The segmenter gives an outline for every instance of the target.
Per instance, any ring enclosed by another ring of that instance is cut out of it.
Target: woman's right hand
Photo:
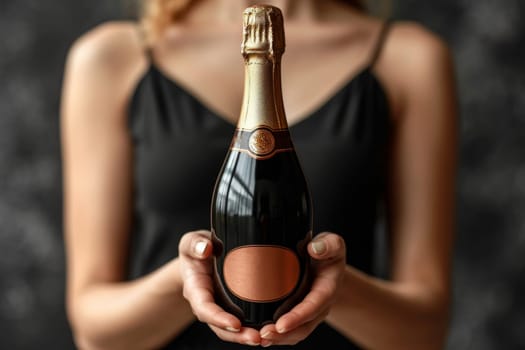
[[[252,328],[242,327],[239,319],[221,308],[214,300],[213,283],[213,248],[211,238],[211,232],[203,230],[185,233],[181,239],[179,245],[179,262],[180,276],[183,288],[183,296],[189,303],[195,316],[200,321],[206,323],[216,334],[220,338],[226,341],[255,346],[260,344],[261,340],[259,332]]]

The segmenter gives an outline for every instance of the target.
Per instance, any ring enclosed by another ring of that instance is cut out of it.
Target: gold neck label
[[[261,126],[250,130],[242,129],[237,129],[233,138],[231,149],[233,151],[243,152],[258,160],[262,160],[271,158],[277,153],[293,151],[293,147],[288,129],[275,130],[265,126]]]

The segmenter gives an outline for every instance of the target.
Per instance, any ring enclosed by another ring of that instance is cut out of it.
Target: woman
[[[454,179],[456,156],[456,106],[452,63],[449,50],[439,37],[417,24],[402,22],[389,24],[364,12],[358,1],[284,0],[267,1],[283,10],[287,45],[283,60],[283,90],[288,122],[313,195],[316,235],[308,250],[315,262],[316,279],[311,291],[297,307],[260,331],[241,327],[240,321],[213,303],[209,271],[212,248],[209,231],[209,207],[213,185],[233,133],[242,96],[243,66],[239,50],[243,10],[254,2],[237,0],[147,0],[141,26],[129,22],[105,23],[81,37],[71,49],[65,72],[61,111],[64,176],[64,208],[67,262],[67,309],[77,346],[83,349],[234,349],[252,345],[268,346],[297,344],[297,348],[316,349],[326,344],[335,349],[441,349],[445,345],[450,301],[450,265],[454,224]],[[390,251],[388,281],[374,276],[374,233],[378,207],[385,212]]]

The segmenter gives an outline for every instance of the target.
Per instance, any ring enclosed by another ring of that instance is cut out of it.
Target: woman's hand
[[[208,231],[193,231],[185,234],[181,239],[179,246],[179,265],[183,288],[183,296],[189,302],[193,312],[199,321],[207,323],[211,329],[215,332],[218,337],[226,341],[239,343],[249,345],[259,345],[261,341],[260,335],[258,331],[252,328],[242,327],[240,320],[217,305],[214,300],[213,283],[212,275],[213,269],[211,233]]]
[[[293,345],[303,340],[326,318],[335,299],[346,265],[346,247],[343,238],[337,234],[325,232],[317,235],[308,246],[308,251],[313,259],[313,270],[314,278],[311,290],[300,303],[287,313],[280,317],[275,324],[265,325],[260,331],[262,346],[279,345]]]
[[[218,337],[226,341],[250,345],[295,344],[307,337],[326,317],[334,300],[342,274],[345,268],[346,254],[346,249],[344,241],[340,236],[332,233],[321,233],[308,245],[308,252],[313,258],[313,267],[314,279],[311,291],[306,296],[303,301],[281,317],[276,323],[264,326],[259,332],[255,329],[241,326],[240,320],[217,305],[214,300],[212,273],[213,269],[211,233],[207,231],[195,231],[184,234],[179,245],[179,263],[184,295],[198,320],[208,324]]]

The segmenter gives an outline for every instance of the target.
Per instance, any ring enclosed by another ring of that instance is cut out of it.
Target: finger
[[[274,344],[274,339],[276,339],[280,336],[276,329],[275,324],[271,323],[273,324],[267,324],[262,327],[259,332],[261,337],[261,345],[262,347],[266,347],[270,346]]]
[[[211,232],[203,230],[197,231],[189,232],[183,235],[179,243],[179,255],[199,259],[204,259],[208,258],[211,254],[213,249],[211,239]]]
[[[313,283],[310,291],[301,302],[279,318],[276,323],[276,329],[278,333],[286,333],[296,328],[317,318],[321,312],[322,312],[332,305],[333,299],[337,286],[337,282],[335,278],[331,277],[329,272],[328,276],[318,275]]]
[[[208,302],[195,305],[190,303],[193,311],[198,320],[211,326],[222,329],[226,331],[235,333],[241,331],[241,324],[240,320],[233,315],[229,313],[224,310],[219,306],[213,302]]]
[[[298,327],[288,332],[284,333],[278,333],[274,325],[267,325],[270,327],[263,327],[261,330],[261,346],[266,347],[273,345],[294,345],[303,340],[310,335],[319,324],[325,319],[329,312],[329,307],[322,311],[316,318],[310,321],[305,323]]]
[[[308,251],[311,256],[315,259],[323,260],[328,259],[340,259],[346,257],[346,247],[344,239],[339,235],[333,233],[325,232],[319,234],[312,240],[308,246]]]
[[[260,345],[261,341],[260,335],[258,331],[252,328],[244,327],[238,331],[234,332],[222,329],[212,325],[209,325],[210,327],[215,333],[219,338],[225,341],[243,344],[252,346],[256,346]]]
[[[239,319],[232,314],[228,313],[215,303],[214,299],[212,283],[210,275],[206,273],[197,273],[187,277],[183,290],[183,296],[188,300],[193,312],[199,321],[232,331],[238,331],[241,327],[241,323]]]
[[[262,327],[259,332],[261,336],[262,339],[268,338],[268,339],[272,338],[272,333],[278,334],[276,327],[274,323],[270,323],[272,324],[267,324]]]

